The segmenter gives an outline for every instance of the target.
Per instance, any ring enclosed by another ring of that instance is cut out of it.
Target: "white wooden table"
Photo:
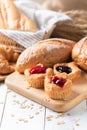
[[[87,130],[87,107],[86,100],[81,103],[77,106],[71,110],[65,113],[57,113],[53,111],[52,111],[45,107],[39,104],[24,97],[16,93],[11,90],[9,90],[7,86],[4,83],[0,83],[0,130],[37,130]]]

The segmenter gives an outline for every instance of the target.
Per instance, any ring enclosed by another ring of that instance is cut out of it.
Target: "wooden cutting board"
[[[8,87],[14,91],[26,97],[43,105],[49,108],[54,111],[59,112],[63,112],[67,111],[71,109],[81,102],[85,99],[87,98],[87,74],[83,72],[82,71],[81,78],[78,79],[78,81],[74,82],[72,86],[72,93],[69,98],[68,98],[65,100],[55,100],[51,99],[45,94],[44,89],[37,89],[30,87],[29,86],[26,80],[24,75],[17,73],[19,72],[15,72],[13,73],[6,78],[5,82]]]

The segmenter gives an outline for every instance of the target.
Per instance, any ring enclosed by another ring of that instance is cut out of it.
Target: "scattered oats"
[[[19,100],[14,100],[12,101],[18,104],[20,104]]]
[[[28,101],[26,100],[25,100],[21,103],[26,103]]]
[[[55,116],[55,118],[59,118],[59,114]]]
[[[29,116],[30,119],[33,119],[35,117],[33,116]]]
[[[29,122],[28,121],[27,119],[22,118],[18,120],[21,121],[25,123]]]
[[[59,117],[64,117],[65,114],[63,113],[59,113]]]
[[[41,112],[42,112],[42,110],[38,110]]]
[[[7,92],[8,93],[12,91],[8,89]]]
[[[65,122],[64,121],[60,121],[56,124],[59,125],[65,124]]]
[[[74,130],[75,130],[75,128],[71,129]]]
[[[71,116],[71,114],[69,113],[67,113],[67,116]]]
[[[36,112],[35,115],[38,115],[39,113],[40,112]]]
[[[76,122],[74,123],[76,123],[81,119],[77,118],[73,120]]]
[[[30,110],[34,109],[32,108],[34,107],[30,107]]]
[[[29,104],[28,106],[27,104],[27,108],[30,108]]]
[[[23,109],[27,108],[27,105],[23,104],[22,105],[21,103],[20,108]]]
[[[14,117],[16,115],[12,114],[11,113],[11,117]]]
[[[53,117],[54,116],[50,115],[46,117],[47,121],[51,121]]]
[[[13,97],[16,97],[16,94],[14,94]]]
[[[44,106],[40,106],[39,109],[42,109],[43,107]]]
[[[31,104],[31,106],[34,106],[34,104]]]
[[[78,122],[76,125],[77,126],[79,126]]]
[[[64,117],[66,115],[63,113],[59,113],[58,116],[57,114],[55,118]]]

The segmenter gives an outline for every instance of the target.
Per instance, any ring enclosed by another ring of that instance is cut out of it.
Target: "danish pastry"
[[[72,62],[68,63],[59,63],[55,64],[53,68],[54,68],[53,71],[54,69],[54,74],[56,74],[60,76],[66,75],[65,76],[69,79],[73,80],[73,81],[79,78],[81,74],[81,69],[79,69],[75,62]]]
[[[46,65],[47,67],[51,67],[55,64],[59,62],[59,63],[68,61],[69,60],[71,56],[71,52],[73,47],[75,43],[75,42],[68,40],[64,39],[52,38],[54,39],[49,39],[40,41],[36,44],[33,45],[22,52],[17,61],[16,68],[17,71],[21,73],[23,73],[25,69],[29,68],[27,67],[31,68],[32,66],[36,66],[35,65],[40,63]]]
[[[27,69],[24,71],[25,77],[27,81],[29,84],[29,86],[36,88],[43,88],[44,86],[44,80],[46,72],[46,66],[42,65],[43,64],[39,64],[29,69]]]
[[[84,70],[86,70],[87,72],[87,37],[85,37],[79,41],[73,48],[72,53],[72,58],[79,66],[80,67]]]
[[[72,81],[63,77],[61,77],[57,75],[53,75],[52,69],[48,68],[46,73],[45,80],[45,91],[48,96],[53,99],[63,99],[63,100],[67,98],[69,95],[70,97],[71,91],[71,89]]]

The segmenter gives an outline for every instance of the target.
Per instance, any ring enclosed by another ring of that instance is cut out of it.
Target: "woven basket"
[[[0,45],[6,45],[10,46],[17,52],[21,53],[25,48],[17,43],[17,42],[13,40],[7,36],[0,32]]]
[[[87,11],[79,10],[70,10],[72,11],[68,11],[64,13],[66,14],[72,18],[73,20],[73,22],[71,23],[67,23],[63,24],[65,23],[59,25],[58,23],[51,36],[52,37],[58,37],[72,40],[76,41],[80,41],[79,40],[87,35]]]

